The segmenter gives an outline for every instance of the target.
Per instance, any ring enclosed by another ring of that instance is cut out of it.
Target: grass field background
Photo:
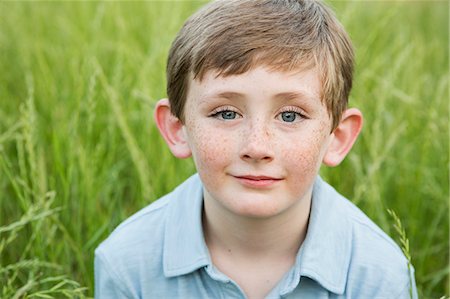
[[[0,298],[52,298],[93,296],[93,253],[96,246],[125,218],[169,191],[195,171],[191,160],[175,160],[159,136],[152,118],[154,102],[165,95],[165,62],[170,44],[183,21],[203,3],[194,1],[162,2],[0,2]],[[363,210],[397,241],[400,237],[386,209],[392,209],[400,219],[409,241],[409,249],[416,272],[416,280],[421,298],[438,298],[449,294],[449,7],[448,1],[350,2],[330,2],[354,41],[357,63],[351,106],[358,106],[365,114],[365,127],[354,149],[340,167],[322,170],[322,175]]]

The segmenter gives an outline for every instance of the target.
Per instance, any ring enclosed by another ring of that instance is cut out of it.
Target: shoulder
[[[107,252],[112,249],[115,253],[123,251],[134,250],[144,245],[148,245],[149,242],[153,243],[158,242],[158,237],[162,237],[160,234],[164,224],[165,212],[172,196],[170,194],[161,198],[142,209],[121,223],[110,235],[107,239],[100,244],[97,250]]]
[[[171,211],[179,208],[180,203],[185,201],[187,192],[199,183],[194,179],[189,179],[173,191],[149,205],[127,219],[116,228],[105,241],[100,244],[95,251],[95,276],[96,294],[103,294],[95,298],[109,298],[138,297],[138,292],[150,286],[158,285],[164,277],[163,259],[164,255],[164,243],[168,218],[172,217]],[[119,297],[115,295],[120,293]]]
[[[347,282],[347,290],[353,293],[352,297],[363,298],[404,298],[401,296],[409,294],[410,277],[413,275],[408,268],[408,261],[399,247],[390,237],[363,212],[351,202],[340,195],[337,199],[341,207],[342,217],[346,217],[351,228],[351,256]]]
[[[162,242],[164,238],[166,222],[170,209],[179,205],[185,198],[190,190],[198,185],[198,179],[195,175],[190,178],[178,186],[171,192],[152,203],[131,216],[119,225],[110,235],[107,239],[100,244],[96,250],[97,252],[115,256],[119,255],[123,258],[141,253],[147,253],[150,249],[153,252],[158,252],[158,248],[162,248]]]
[[[105,241],[103,241],[97,249],[97,251],[107,251],[113,248],[114,252],[131,250],[140,248],[144,245],[150,245],[149,242],[154,243],[159,241],[157,237],[162,237],[161,233],[164,226],[165,213],[170,202],[173,198],[172,194],[168,194],[152,203],[139,211],[120,224],[110,235]]]
[[[139,283],[140,278],[138,276],[142,269],[147,269],[149,276],[156,276],[162,272],[162,258],[165,217],[166,211],[172,196],[169,194],[146,207],[127,219],[116,228],[107,239],[100,244],[95,251],[95,266],[96,278],[101,276],[102,281],[107,277],[114,286],[122,286],[127,290],[135,290],[140,288],[134,284]],[[100,284],[97,280],[96,287]]]

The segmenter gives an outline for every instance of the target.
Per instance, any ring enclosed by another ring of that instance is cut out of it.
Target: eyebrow
[[[215,92],[203,95],[200,99],[200,104],[204,103],[208,103],[211,99],[222,99],[233,100],[237,100],[245,98],[245,95],[241,93],[228,91],[223,91],[225,92],[221,92],[215,93]]]
[[[275,98],[288,102],[289,101],[299,99],[301,100],[314,99],[314,96],[312,95],[307,94],[299,92],[285,92],[277,94],[276,93]]]
[[[315,99],[315,96],[307,94],[300,92],[293,91],[289,92],[285,92],[279,93],[274,95],[273,98],[280,100],[284,102],[287,102],[295,100],[300,100],[304,101],[310,99]],[[201,102],[206,102],[210,99],[222,99],[235,100],[244,99],[246,96],[242,93],[230,91],[225,91],[223,92],[213,93],[206,95],[202,97]]]
[[[229,100],[243,98],[246,96],[244,94],[236,92],[226,91],[224,92],[220,92],[216,94],[213,94],[206,97],[219,98],[220,98],[231,99]]]

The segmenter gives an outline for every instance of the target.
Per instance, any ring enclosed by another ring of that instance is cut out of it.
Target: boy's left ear
[[[332,134],[332,139],[325,154],[323,159],[323,163],[328,166],[336,166],[340,164],[352,147],[358,136],[361,130],[363,124],[363,120],[362,113],[358,109],[354,108],[350,108],[345,111],[342,116],[341,120],[339,124],[335,129]]]

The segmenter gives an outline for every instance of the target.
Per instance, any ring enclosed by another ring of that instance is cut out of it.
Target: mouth
[[[280,178],[268,176],[261,175],[263,176],[246,175],[242,175],[244,176],[234,176],[239,182],[246,186],[253,187],[253,188],[270,187],[283,179]]]

